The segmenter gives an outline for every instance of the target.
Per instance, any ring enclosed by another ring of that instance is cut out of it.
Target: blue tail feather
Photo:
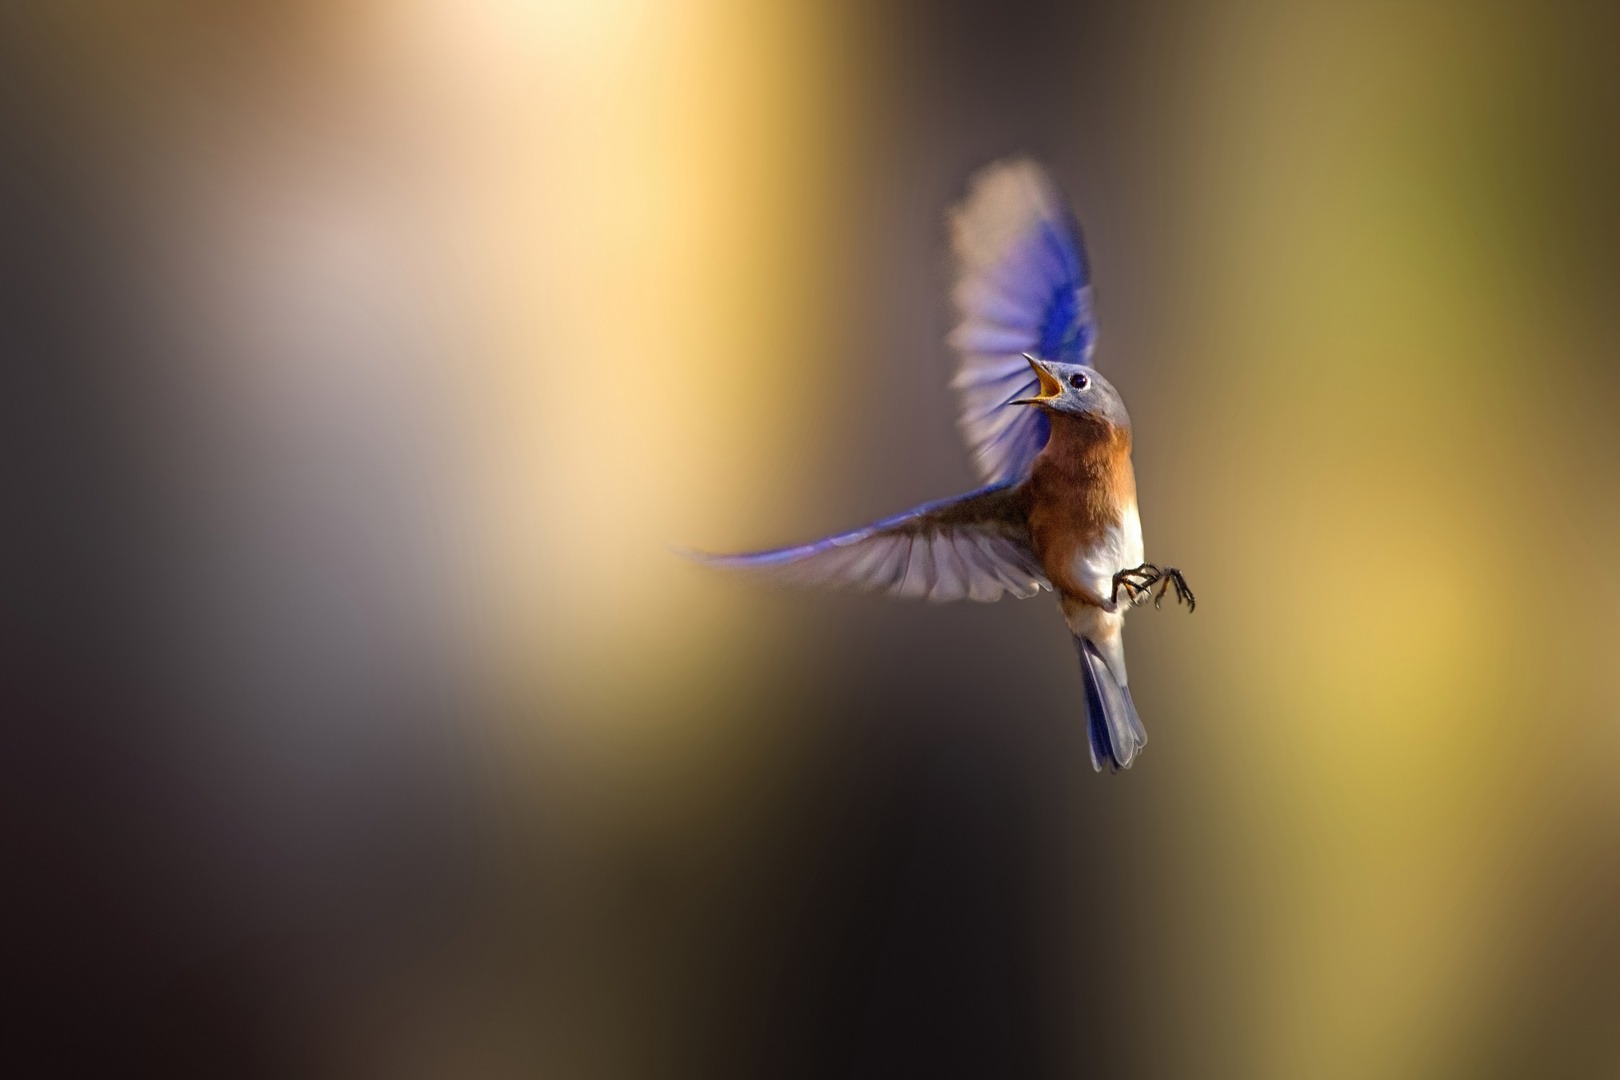
[[[1106,762],[1112,772],[1129,767],[1148,740],[1128,688],[1119,685],[1094,644],[1077,635],[1074,639],[1085,686],[1087,719],[1092,765],[1099,772]]]

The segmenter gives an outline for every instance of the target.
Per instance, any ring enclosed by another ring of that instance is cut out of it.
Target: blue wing
[[[936,601],[967,599],[993,602],[1006,592],[1022,599],[1050,586],[1030,546],[1024,489],[1002,484],[925,505],[865,527],[799,546],[739,555],[693,555],[711,565],[760,572],[780,582],[800,586],[843,586]]]
[[[960,356],[953,384],[961,399],[959,424],[985,483],[1016,482],[1024,478],[1049,436],[1049,422],[1041,410],[1006,403],[1037,392],[1037,380],[1021,354],[1027,351],[1044,359],[1089,364],[1096,340],[1089,269],[1079,227],[1055,185],[1039,165],[1026,159],[992,164],[975,177],[968,196],[949,216],[958,272],[953,295],[959,321],[947,340]]]

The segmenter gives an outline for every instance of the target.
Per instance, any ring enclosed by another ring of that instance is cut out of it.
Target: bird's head
[[[1127,431],[1130,427],[1130,421],[1122,400],[1113,386],[1094,369],[1086,365],[1043,360],[1026,353],[1025,357],[1039,380],[1039,393],[1035,396],[1015,400],[1008,404],[1038,406],[1051,412],[1096,419]]]

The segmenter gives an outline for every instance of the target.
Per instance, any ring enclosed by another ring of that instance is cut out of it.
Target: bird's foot
[[[1151,564],[1145,563],[1138,567],[1121,571],[1115,574],[1112,580],[1113,588],[1110,601],[1117,604],[1119,589],[1124,588],[1127,594],[1127,601],[1133,604],[1141,597],[1151,591],[1151,587],[1159,580],[1159,569]]]
[[[1145,601],[1153,591],[1154,585],[1158,586],[1157,595],[1153,597],[1156,609],[1170,590],[1174,588],[1176,602],[1186,602],[1190,613],[1194,610],[1196,601],[1181,572],[1173,567],[1144,563],[1137,567],[1121,571],[1114,576],[1111,600],[1117,602],[1118,592],[1124,587],[1130,603],[1134,605]]]

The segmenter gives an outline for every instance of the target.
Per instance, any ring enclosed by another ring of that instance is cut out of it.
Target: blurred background
[[[18,1],[0,14],[0,823],[7,1076],[471,1077],[1616,1077],[1620,1068],[1620,24],[1614,6],[1576,3],[856,3],[851,0],[326,0],[320,3]],[[727,550],[807,539],[970,487],[948,391],[945,212],[978,166],[1017,151],[1042,157],[1071,196],[1090,242],[1102,331],[1098,362],[1131,405],[1148,555],[1187,569],[1198,613],[1138,611],[1129,636],[1134,690],[1153,743],[1128,774],[1092,773],[1070,641],[1050,600],[947,607],[768,591],[682,563],[670,544]]]

